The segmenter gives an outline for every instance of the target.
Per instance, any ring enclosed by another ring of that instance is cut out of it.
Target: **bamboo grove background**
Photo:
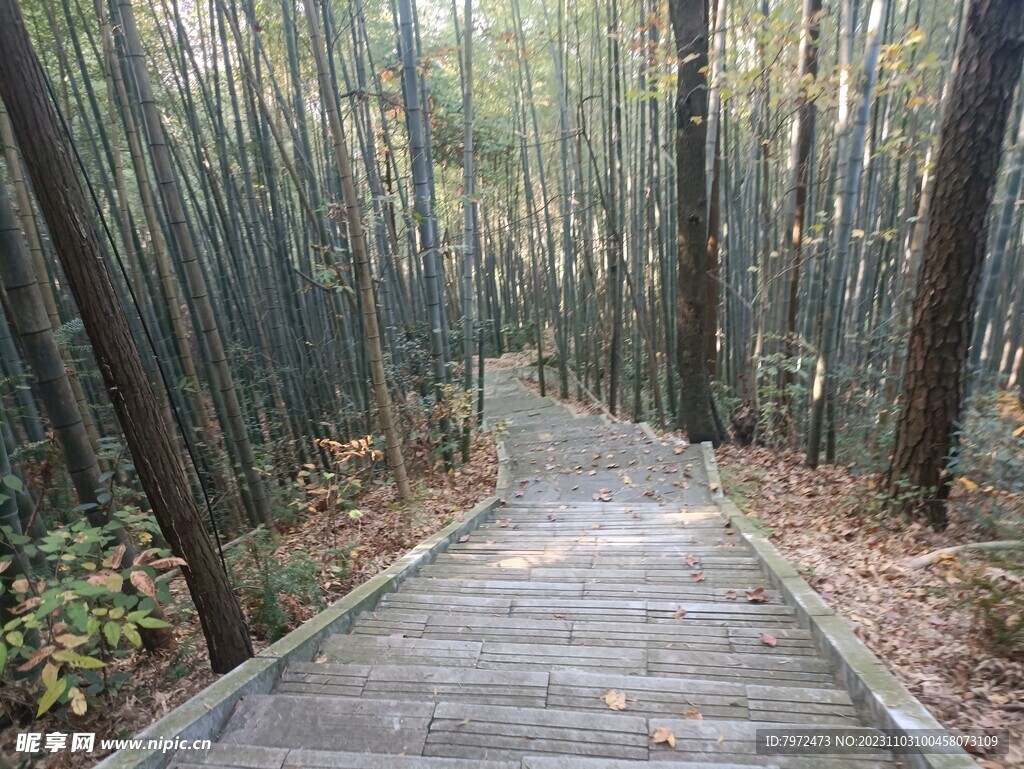
[[[301,467],[329,470],[335,461],[328,444],[373,436],[397,477],[435,460],[451,463],[472,420],[473,354],[492,356],[538,343],[562,394],[586,387],[617,413],[670,426],[678,421],[675,112],[676,56],[665,2],[491,0],[462,7],[438,1],[344,2],[30,0],[22,8],[107,236],[107,255],[153,381],[167,386],[183,443],[196,457],[192,483],[209,493],[222,534],[274,522]],[[740,439],[805,447],[811,463],[887,456],[915,278],[923,247],[939,117],[963,16],[963,2],[904,0],[713,0],[706,158],[710,231],[708,275],[681,276],[707,285],[707,340],[719,417]],[[36,533],[109,505],[111,479],[132,488],[132,469],[5,117],[0,118],[5,160],[0,198],[5,323],[0,323],[5,467],[25,482],[16,500]],[[977,393],[1022,382],[1021,188],[1024,165],[1024,101],[1018,89],[992,221],[971,361]],[[362,290],[376,294],[377,318],[366,315]],[[345,209],[347,184],[358,198],[358,209]],[[465,46],[470,6],[473,48]]]

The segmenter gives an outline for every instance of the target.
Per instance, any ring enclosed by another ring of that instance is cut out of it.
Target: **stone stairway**
[[[175,766],[251,769],[624,769],[643,766],[665,769],[780,767],[834,769],[899,765],[876,756],[761,756],[754,753],[757,728],[865,723],[792,608],[784,603],[713,499],[700,449],[656,439],[635,425],[609,425],[595,417],[577,418],[562,406],[528,391],[510,375],[500,372],[488,381],[488,421],[504,428],[512,482],[490,520],[459,541],[355,622],[350,634],[326,636],[314,661],[288,665],[271,694],[244,696],[211,752],[179,753]],[[675,748],[651,738],[660,729],[673,733]]]

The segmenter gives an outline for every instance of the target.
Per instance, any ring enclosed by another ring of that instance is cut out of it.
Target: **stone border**
[[[468,512],[462,520],[454,522],[417,545],[399,560],[266,649],[225,675],[137,735],[135,739],[172,741],[178,739],[192,740],[215,739],[226,724],[236,703],[245,695],[270,693],[286,665],[312,660],[326,635],[346,633],[359,613],[373,609],[382,596],[398,589],[399,585],[430,563],[451,544],[480,525],[501,502],[497,494],[483,500]],[[146,748],[133,751],[118,751],[97,764],[95,769],[163,769],[174,753]],[[503,473],[507,476],[507,454],[504,464],[501,458],[504,448],[499,440],[499,484]]]
[[[774,586],[796,610],[798,621],[810,630],[818,648],[837,671],[840,681],[877,727],[902,733],[922,729],[946,731],[921,702],[888,670],[884,664],[854,633],[849,623],[833,611],[769,540],[767,536],[721,491],[721,483],[711,444],[702,444],[709,479],[716,479],[719,485],[716,502],[728,518],[729,524],[749,545]],[[978,764],[964,751],[954,754],[909,752],[895,757],[914,769],[977,769]]]

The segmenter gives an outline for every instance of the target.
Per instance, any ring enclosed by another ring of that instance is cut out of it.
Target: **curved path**
[[[643,766],[665,769],[780,767],[831,769],[898,765],[878,757],[759,756],[755,752],[755,730],[770,726],[859,725],[865,722],[792,607],[781,600],[745,542],[715,503],[701,449],[654,438],[635,424],[608,425],[598,417],[575,417],[569,410],[524,388],[508,371],[488,375],[488,421],[503,430],[511,481],[494,516],[357,620],[350,634],[327,636],[314,662],[289,665],[272,693],[242,698],[212,751],[179,755],[176,764],[258,769],[626,769]]]

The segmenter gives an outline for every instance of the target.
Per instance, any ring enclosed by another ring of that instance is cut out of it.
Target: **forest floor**
[[[950,526],[940,534],[918,523],[891,519],[880,512],[872,477],[855,475],[842,466],[806,468],[803,453],[726,445],[716,452],[726,494],[763,526],[778,547],[831,607],[855,625],[855,632],[934,715],[948,728],[1009,728],[1012,754],[979,760],[988,769],[1024,766],[1024,665],[1019,646],[999,646],[993,638],[992,625],[1020,627],[1024,580],[997,556],[961,553],[924,568],[910,568],[909,559],[946,547],[986,539],[970,511],[987,503],[984,490],[959,487],[954,491]],[[1015,608],[984,607],[995,599],[996,591],[1017,596]],[[1024,500],[1007,500],[1021,514]]]
[[[249,538],[226,553],[228,565],[249,622],[254,650],[259,651],[401,558],[407,551],[494,492],[497,476],[497,463],[493,437],[479,432],[474,441],[471,461],[447,474],[438,468],[416,478],[417,492],[412,502],[400,508],[392,484],[371,484],[344,505],[324,505],[315,489],[304,497],[297,491],[293,506],[299,510],[292,522],[280,524],[279,536],[272,539],[266,535]],[[120,689],[82,716],[48,715],[28,726],[12,726],[0,731],[0,767],[27,767],[25,754],[8,753],[18,732],[94,732],[100,738],[131,737],[217,679],[209,669],[206,645],[183,578],[177,576],[169,584],[173,605],[165,607],[176,633],[177,650],[160,656],[138,652],[115,663],[117,671],[129,674]],[[88,766],[105,757],[97,751],[90,754],[63,751],[32,759],[32,769]]]
[[[855,632],[946,728],[1009,728],[1011,754],[977,759],[985,769],[1006,769],[1024,766],[1024,577],[1021,570],[1020,550],[984,553],[961,552],[923,568],[911,568],[910,559],[944,548],[973,542],[1024,538],[1024,494],[1006,489],[992,468],[975,461],[971,480],[961,478],[951,496],[949,527],[942,532],[885,514],[875,475],[857,474],[845,466],[805,467],[803,453],[753,446],[723,445],[716,453],[725,491],[765,532],[830,606],[854,625]],[[1013,439],[1024,421],[1019,405],[990,414],[985,429]],[[599,413],[602,409],[589,398],[577,398],[573,387],[566,403],[579,412]],[[547,395],[558,398],[556,372],[547,371]],[[533,365],[536,356],[524,353],[522,365]],[[537,381],[524,379],[525,385],[539,392]]]

